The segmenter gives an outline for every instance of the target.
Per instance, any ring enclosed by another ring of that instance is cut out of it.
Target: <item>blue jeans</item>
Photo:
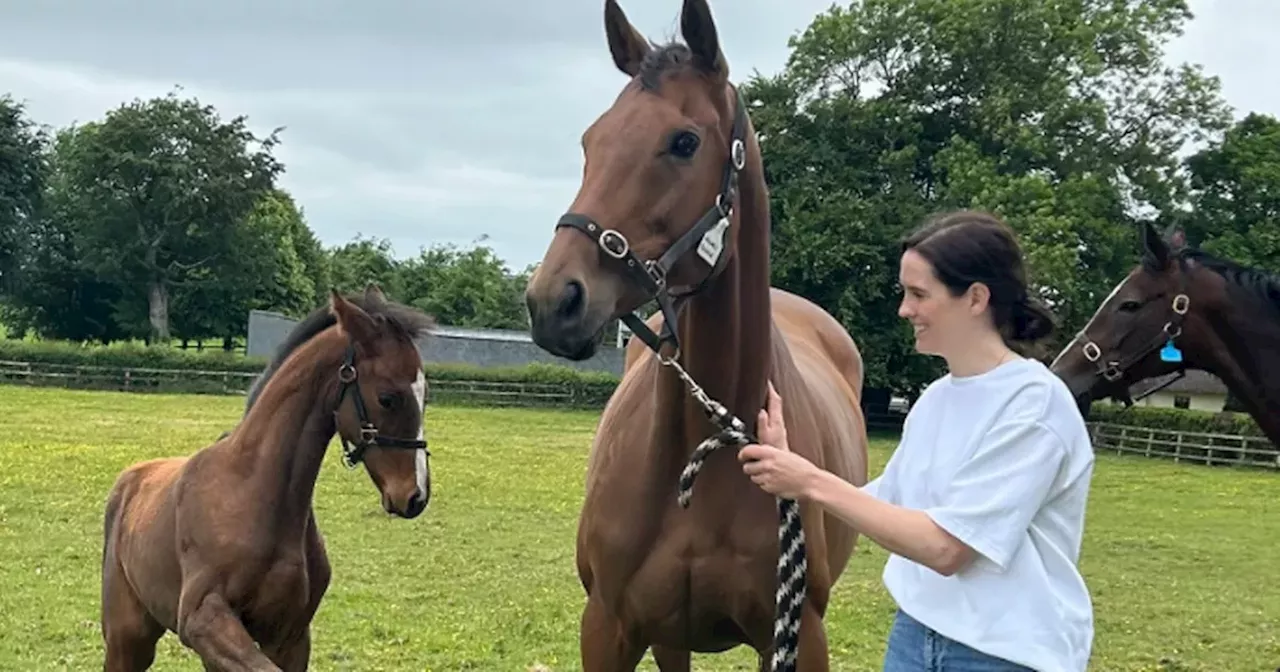
[[[889,637],[883,668],[883,672],[1035,672],[1030,668],[980,652],[964,644],[954,641],[931,629],[899,610],[895,618]]]

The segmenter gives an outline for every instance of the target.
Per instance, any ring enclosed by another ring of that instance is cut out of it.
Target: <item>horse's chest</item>
[[[305,609],[310,597],[310,580],[305,563],[301,557],[288,557],[274,560],[243,598],[242,612],[244,619],[256,636],[264,628],[272,628],[289,624],[298,619]]]

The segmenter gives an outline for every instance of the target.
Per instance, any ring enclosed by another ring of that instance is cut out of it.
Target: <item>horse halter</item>
[[[592,238],[607,256],[624,263],[629,276],[644,288],[648,298],[657,300],[664,318],[661,335],[655,335],[633,311],[621,317],[634,334],[660,356],[662,344],[669,341],[675,346],[673,357],[678,357],[680,346],[675,326],[677,308],[684,300],[702,290],[705,285],[722,270],[727,260],[724,250],[724,235],[729,226],[737,191],[738,175],[745,165],[746,151],[744,137],[746,130],[746,110],[741,96],[731,84],[735,100],[735,114],[730,143],[730,155],[723,176],[720,191],[713,204],[694,225],[678,239],[656,260],[644,260],[636,255],[625,236],[614,229],[607,228],[584,214],[568,212],[561,216],[555,228],[571,227]],[[711,267],[707,275],[694,289],[677,297],[674,304],[666,280],[671,268],[696,245],[697,255]]]
[[[384,448],[412,450],[422,449],[429,458],[430,454],[425,440],[392,437],[381,434],[369,418],[360,390],[357,371],[354,365],[355,353],[354,344],[348,343],[343,364],[339,367],[338,376],[340,383],[335,414],[340,407],[348,389],[355,390],[352,396],[360,426],[360,440],[353,445],[339,432],[339,437],[343,446],[343,462],[349,468],[353,468],[362,461],[365,451],[372,446]]]
[[[1176,339],[1182,334],[1182,323],[1189,308],[1190,300],[1186,293],[1178,293],[1171,301],[1172,316],[1165,324],[1161,332],[1143,347],[1127,357],[1103,362],[1101,348],[1086,338],[1082,346],[1083,356],[1095,365],[1097,373],[1109,382],[1114,382],[1122,378],[1126,370],[1166,343]]]

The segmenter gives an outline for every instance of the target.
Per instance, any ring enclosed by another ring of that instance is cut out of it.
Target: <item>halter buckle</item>
[[[629,243],[625,237],[614,229],[607,229],[602,231],[598,239],[599,246],[610,256],[616,259],[622,259],[630,252]]]
[[[1174,297],[1172,304],[1172,310],[1179,315],[1185,315],[1189,308],[1189,297],[1185,294],[1179,294]]]
[[[1095,362],[1099,360],[1101,356],[1100,348],[1094,343],[1091,341],[1084,344],[1082,348],[1083,354],[1086,359],[1091,362]]]
[[[338,373],[338,377],[341,382],[345,384],[349,384],[356,380],[357,376],[357,372],[352,363],[344,363],[339,368]]]

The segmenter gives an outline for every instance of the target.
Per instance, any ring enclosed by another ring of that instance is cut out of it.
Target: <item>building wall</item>
[[[425,362],[470,364],[484,367],[519,366],[535,361],[569,366],[580,369],[604,371],[620,375],[624,358],[624,350],[613,347],[613,339],[606,338],[594,357],[581,362],[572,362],[554,356],[538,347],[525,332],[501,330],[464,329],[441,327],[439,333],[427,335],[417,343]],[[298,321],[272,311],[250,311],[246,355],[270,357]]]
[[[1226,393],[1202,392],[1193,392],[1171,391],[1166,389],[1158,391],[1139,401],[1134,405],[1163,408],[1175,408],[1175,397],[1184,396],[1189,398],[1189,409],[1200,410],[1214,412],[1219,412],[1223,410],[1226,400]]]

